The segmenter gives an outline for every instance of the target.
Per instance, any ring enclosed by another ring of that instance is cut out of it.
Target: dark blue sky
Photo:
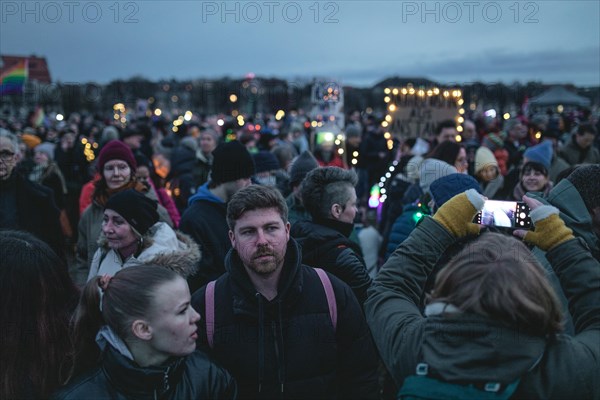
[[[107,82],[113,79],[140,75],[151,79],[241,76],[249,72],[259,75],[301,80],[315,76],[339,79],[345,84],[367,86],[389,76],[420,76],[446,83],[463,83],[476,81],[505,82],[539,80],[549,83],[562,82],[585,86],[600,85],[600,2],[596,0],[582,1],[460,1],[453,2],[423,1],[260,1],[253,2],[219,1],[62,1],[26,2],[1,0],[0,5],[0,50],[1,54],[36,55],[47,57],[53,79],[65,82]]]

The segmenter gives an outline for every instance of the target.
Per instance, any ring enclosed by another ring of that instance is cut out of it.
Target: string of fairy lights
[[[384,100],[387,112],[381,124],[382,128],[386,128],[384,135],[389,152],[393,149],[394,144],[392,130],[396,113],[402,108],[413,107],[437,107],[456,108],[457,112],[454,118],[457,132],[456,141],[461,143],[462,139],[461,134],[463,127],[465,110],[461,90],[456,88],[422,87],[415,88],[411,83],[405,87],[395,88],[388,87],[384,89]],[[369,201],[369,207],[376,208],[387,200],[386,182],[391,178],[399,162],[395,159],[389,167],[385,174],[380,178],[379,182],[372,187],[370,191]],[[417,133],[420,137],[421,132]]]

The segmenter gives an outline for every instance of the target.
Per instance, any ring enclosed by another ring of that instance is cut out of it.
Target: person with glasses
[[[97,169],[101,177],[95,183],[92,202],[81,215],[78,228],[77,260],[76,265],[72,273],[74,281],[80,285],[85,284],[93,257],[98,247],[98,238],[100,237],[105,205],[111,196],[128,189],[134,189],[140,192],[144,192],[144,186],[134,177],[137,166],[135,158],[130,148],[118,139],[109,142],[103,147],[98,156]],[[159,220],[165,222],[172,227],[172,221],[164,207],[158,205]]]
[[[31,182],[16,170],[17,160],[19,153],[19,140],[17,136],[3,129],[0,133],[0,230],[10,229],[30,232],[51,246],[54,251],[60,255],[64,254],[63,246],[64,240],[59,220],[59,210],[55,203],[52,190],[36,183]]]

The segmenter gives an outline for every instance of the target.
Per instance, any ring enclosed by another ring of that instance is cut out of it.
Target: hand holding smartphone
[[[474,222],[481,225],[499,227],[513,229],[531,229],[532,223],[529,215],[530,210],[526,203],[523,202],[511,201],[485,200],[483,210],[476,215]]]

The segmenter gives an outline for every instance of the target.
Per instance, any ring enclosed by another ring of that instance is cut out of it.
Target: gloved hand
[[[545,251],[548,251],[562,243],[574,238],[572,230],[566,226],[564,222],[559,216],[559,209],[549,205],[544,205],[540,202],[523,195],[523,199],[531,209],[530,216],[535,228],[533,231],[516,230],[513,235],[520,237],[525,241],[534,245]]]
[[[475,215],[483,208],[484,202],[484,198],[474,189],[470,189],[465,192],[455,196],[442,205],[432,218],[443,225],[445,229],[457,238],[463,237],[469,234],[475,235],[479,234],[480,226],[472,222]]]

